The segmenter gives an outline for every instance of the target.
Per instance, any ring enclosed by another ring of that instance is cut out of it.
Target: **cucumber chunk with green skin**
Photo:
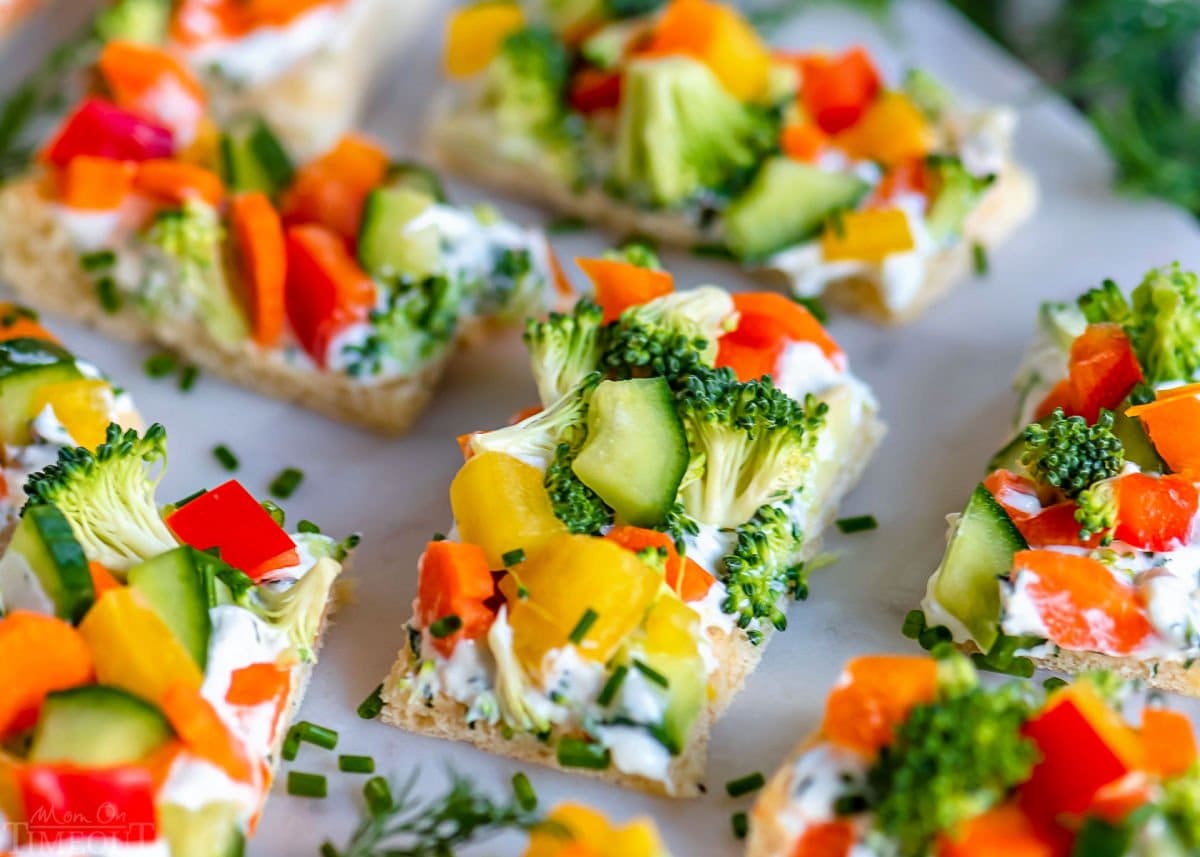
[[[86,556],[75,537],[65,516],[53,504],[27,507],[14,533],[8,549],[0,560],[0,594],[6,609],[43,609],[48,599],[55,616],[73,623],[80,621],[93,602],[95,594]]]
[[[143,596],[157,615],[163,620],[189,652],[202,671],[206,668],[212,627],[208,606],[209,601],[203,559],[193,547],[183,546],[148,560],[131,569],[128,574],[128,584]]]
[[[171,11],[171,4],[162,0],[119,0],[98,14],[95,24],[96,32],[104,42],[119,40],[152,45],[162,44],[166,38]]]
[[[1127,399],[1114,412],[1113,432],[1121,442],[1125,452],[1126,460],[1135,464],[1146,472],[1165,473],[1167,469],[1165,463],[1158,454],[1139,417],[1126,415],[1125,411],[1132,405]]]
[[[76,380],[83,377],[70,353],[55,344],[39,339],[19,338],[0,343],[0,442],[12,445],[26,445],[31,442],[30,423],[37,415],[31,411],[39,388],[49,384]]]
[[[773,157],[766,162],[747,190],[730,204],[723,217],[727,247],[742,261],[759,261],[777,252],[810,240],[817,235],[826,219],[835,212],[856,206],[870,188],[868,183],[853,175],[826,171],[783,157]]]
[[[414,230],[408,224],[435,203],[432,196],[404,187],[374,189],[366,198],[358,239],[358,257],[363,268],[373,277],[388,278],[403,276],[422,278],[434,273],[439,266],[441,251],[440,231],[433,225]]]
[[[959,620],[983,651],[990,650],[998,635],[1001,606],[999,579],[1010,574],[1015,553],[1028,548],[1026,541],[1005,510],[981,483],[973,493],[953,532],[946,553],[932,586],[932,594],[944,610]]]
[[[446,203],[448,199],[441,177],[437,172],[425,165],[412,161],[400,161],[391,164],[385,178],[386,187],[393,189],[403,188],[427,195],[437,203]]]
[[[169,845],[171,857],[244,857],[246,840],[241,820],[242,811],[236,803],[220,801],[207,803],[197,809],[191,809],[177,804],[161,804],[158,809],[159,826],[163,837]]]
[[[117,688],[100,685],[90,685],[48,694],[44,702],[34,734],[29,759],[38,763],[68,763],[88,767],[104,767],[131,764],[144,759],[171,739],[174,733],[166,718],[154,705]]]
[[[220,140],[220,157],[222,173],[227,185],[235,191],[260,191],[273,197],[291,184],[295,171],[294,165],[279,139],[263,120],[257,119],[244,126],[222,134]]]
[[[689,461],[689,453],[685,432],[674,406],[674,398],[665,378],[652,378],[602,382],[595,390],[588,406],[586,439],[572,465],[576,476],[614,510],[619,521],[643,527],[651,527],[663,521],[674,502]]]

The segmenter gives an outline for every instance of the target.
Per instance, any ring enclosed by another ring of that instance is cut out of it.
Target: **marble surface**
[[[793,607],[789,631],[776,637],[757,673],[714,734],[707,798],[686,803],[651,798],[560,773],[531,769],[529,775],[546,804],[569,798],[587,801],[620,818],[652,813],[677,857],[714,857],[741,852],[729,829],[729,815],[750,803],[725,797],[724,782],[752,771],[773,769],[791,745],[817,724],[825,693],[846,659],[864,652],[916,649],[898,633],[903,616],[916,602],[942,550],[945,514],[960,508],[1008,427],[1014,399],[1009,386],[1041,298],[1070,298],[1107,276],[1130,287],[1148,267],[1174,260],[1200,267],[1200,232],[1188,215],[1161,204],[1118,197],[1110,188],[1110,164],[1085,122],[1062,102],[1039,91],[1033,77],[937,0],[900,0],[894,20],[884,26],[841,10],[820,7],[777,33],[774,41],[791,48],[865,42],[892,73],[918,62],[966,94],[1020,106],[1019,157],[1037,174],[1043,197],[1038,214],[1007,246],[992,255],[988,276],[964,282],[958,291],[908,328],[881,329],[842,315],[830,324],[858,373],[874,387],[892,430],[862,483],[843,505],[843,515],[871,513],[880,521],[877,531],[827,539],[840,560],[813,577],[810,601]],[[337,616],[301,716],[341,731],[338,752],[372,754],[380,771],[401,780],[419,768],[422,790],[439,790],[451,768],[500,793],[518,766],[465,747],[413,736],[355,717],[354,708],[387,671],[399,647],[415,586],[415,559],[425,539],[448,524],[447,486],[461,459],[454,437],[470,430],[495,426],[535,398],[518,335],[512,331],[456,358],[443,389],[411,435],[399,440],[379,438],[204,377],[187,396],[141,372],[147,352],[106,342],[96,335],[54,323],[65,340],[129,387],[147,416],[169,426],[171,464],[161,497],[167,500],[226,478],[209,451],[222,442],[242,459],[238,477],[258,493],[283,466],[303,467],[307,480],[287,505],[292,520],[311,518],[331,533],[363,532],[352,578],[352,599]],[[361,776],[337,773],[336,756],[305,745],[292,769],[329,774],[331,796],[323,802],[290,797],[279,782],[249,853],[255,857],[314,854],[323,838],[342,843],[359,815]],[[440,9],[433,9],[418,41],[394,56],[372,102],[367,128],[401,152],[416,152],[424,110],[437,78]],[[715,282],[742,289],[752,284],[731,266],[666,253],[680,285]],[[586,233],[554,239],[562,258],[601,250],[605,236]],[[520,841],[509,838],[466,853],[518,854]],[[534,209],[505,204],[502,209],[526,223],[540,221]],[[468,188],[454,187],[458,200],[483,198]],[[8,81],[16,60],[3,63]]]

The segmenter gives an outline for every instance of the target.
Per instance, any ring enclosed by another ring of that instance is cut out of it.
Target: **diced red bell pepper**
[[[1033,415],[1035,420],[1041,420],[1053,414],[1055,410],[1061,408],[1066,414],[1074,414],[1074,406],[1072,396],[1072,387],[1069,379],[1062,379],[1054,386],[1038,406]]]
[[[1069,362],[1069,375],[1071,412],[1084,417],[1090,423],[1095,422],[1101,409],[1114,410],[1144,377],[1128,336],[1118,325],[1109,323],[1091,324],[1071,345]]]
[[[1078,815],[1089,811],[1102,789],[1139,769],[1143,760],[1141,744],[1135,731],[1084,682],[1054,693],[1044,710],[1025,724],[1023,731],[1037,746],[1041,759],[1035,766],[1029,778],[1019,789],[1019,803],[1027,814],[1048,824],[1057,823],[1065,815]]]
[[[617,72],[606,72],[586,67],[576,74],[571,83],[568,99],[572,108],[580,113],[588,114],[603,110],[615,109],[619,105],[622,92],[622,75]]]
[[[998,468],[986,477],[983,484],[997,502],[1003,507],[1013,521],[1017,523],[1028,520],[1039,514],[1041,510],[1036,485],[1029,477]]]
[[[737,293],[732,298],[739,315],[737,327],[719,339],[716,366],[731,366],[741,380],[751,380],[775,372],[779,358],[787,344],[793,342],[809,342],[817,346],[838,370],[845,367],[845,354],[807,308],[779,294],[766,292]]]
[[[1099,546],[1102,538],[1100,534],[1093,535],[1086,544],[1080,541],[1079,536],[1082,527],[1076,518],[1078,507],[1074,501],[1064,501],[1047,507],[1034,515],[1023,518],[1013,517],[1014,522],[1030,546],[1034,548],[1057,546],[1083,546],[1094,548]]]
[[[222,559],[257,581],[278,569],[296,565],[300,559],[294,541],[238,481],[231,480],[190,501],[166,518],[167,525],[181,541],[199,550],[218,548]]]
[[[61,167],[77,156],[88,155],[116,160],[137,161],[171,157],[174,148],[173,133],[168,129],[122,109],[102,99],[92,97],[83,101],[73,114],[69,116],[41,155],[43,161]]]
[[[809,825],[798,838],[790,857],[848,857],[857,839],[854,825],[844,819]]]
[[[429,542],[420,560],[416,614],[421,626],[427,628],[454,615],[460,621],[459,629],[433,638],[433,646],[443,655],[449,658],[460,639],[476,639],[487,633],[494,618],[494,612],[486,603],[495,594],[495,582],[484,551],[479,545],[442,540]]]
[[[881,77],[864,48],[858,47],[849,50],[837,57],[809,57],[802,64],[801,99],[810,117],[828,134],[835,134],[852,126],[860,119],[881,88]]]
[[[285,298],[288,319],[300,344],[319,366],[326,366],[328,348],[335,335],[349,325],[366,319],[376,300],[376,285],[351,255],[341,237],[327,228],[314,224],[289,227],[286,233],[287,271]]]
[[[1130,473],[1118,479],[1115,484],[1118,510],[1114,538],[1141,549],[1155,552],[1168,550],[1188,541],[1198,502],[1197,488],[1188,478],[1172,475],[1157,477],[1140,473]]]
[[[26,844],[38,846],[52,845],[74,839],[108,839],[124,843],[149,843],[157,838],[153,778],[149,768],[132,766],[102,769],[86,769],[64,764],[27,764],[18,769],[17,776],[23,806]]]

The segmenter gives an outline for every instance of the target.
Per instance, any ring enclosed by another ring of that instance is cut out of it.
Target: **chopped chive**
[[[731,818],[731,824],[733,835],[740,840],[745,838],[749,829],[748,815],[744,812],[735,812]]]
[[[986,246],[979,242],[975,242],[971,246],[973,265],[975,275],[981,277],[986,275],[989,270],[989,262]]]
[[[569,767],[601,770],[609,767],[611,760],[609,749],[602,745],[574,738],[564,737],[559,741],[556,753],[556,757],[559,764],[564,767]]]
[[[919,638],[922,632],[925,630],[926,624],[924,613],[919,609],[915,609],[909,611],[906,615],[902,625],[901,632],[904,637],[915,640]]]
[[[604,685],[597,699],[598,704],[603,707],[608,706],[615,697],[623,682],[628,672],[628,668],[624,665],[618,665],[613,671]]]
[[[545,231],[550,234],[563,234],[582,230],[586,225],[586,221],[579,217],[569,216],[563,216],[550,220],[545,227]]]
[[[270,500],[263,500],[260,504],[263,509],[268,513],[277,526],[284,528],[286,521],[286,513],[279,505]]]
[[[659,685],[664,688],[669,687],[669,680],[662,674],[643,662],[635,659],[633,662],[634,667],[652,682]]]
[[[199,375],[199,370],[196,366],[188,364],[182,369],[179,381],[179,389],[183,392],[188,392],[194,387]]]
[[[114,251],[106,249],[83,254],[80,258],[80,265],[85,271],[92,272],[111,267],[116,262],[116,255]]]
[[[693,256],[700,258],[720,259],[721,260],[731,261],[736,259],[736,255],[726,246],[720,243],[703,243],[691,246],[690,250]]]
[[[98,279],[95,285],[97,298],[104,312],[110,315],[117,313],[121,309],[122,300],[119,290],[114,280],[110,277],[105,276]]]
[[[386,779],[381,776],[375,776],[365,782],[363,789],[364,798],[372,815],[378,815],[389,810],[393,807],[393,799],[389,785]]]
[[[162,378],[173,373],[177,365],[177,360],[175,356],[169,353],[163,352],[151,356],[144,362],[144,369],[147,375],[152,378]]]
[[[858,516],[838,519],[835,523],[840,532],[844,534],[851,534],[866,531],[873,530],[878,527],[878,522],[874,516],[870,514]]]
[[[228,471],[235,471],[239,468],[240,463],[236,455],[224,444],[220,444],[213,448],[212,453],[219,463]]]
[[[589,606],[574,627],[569,636],[569,641],[575,645],[580,645],[588,632],[598,618],[598,614]]]
[[[503,566],[506,568],[521,564],[525,559],[525,551],[521,548],[517,548],[503,554],[501,558]]]
[[[436,542],[448,540],[446,534],[440,532],[436,532],[431,536],[431,541]]]
[[[343,772],[352,773],[374,773],[375,767],[375,762],[372,756],[342,754],[339,757],[339,770]]]
[[[290,795],[312,798],[325,798],[327,794],[327,781],[324,775],[292,771],[288,771],[287,790]]]
[[[289,729],[282,746],[281,755],[283,759],[290,762],[296,760],[301,741],[296,725]]]
[[[1043,683],[1043,688],[1047,691],[1053,691],[1061,688],[1067,686],[1068,683],[1060,677],[1049,677]]]
[[[320,747],[327,750],[332,750],[336,748],[339,736],[337,731],[306,721],[300,721],[295,727],[300,740]]]
[[[536,793],[527,775],[522,772],[518,772],[512,776],[512,786],[518,805],[527,812],[537,809],[538,801]]]
[[[306,519],[303,519],[298,522],[297,526],[298,532],[309,534],[320,534],[321,530],[318,525]]]
[[[200,489],[192,493],[177,501],[172,505],[177,509],[181,508],[206,493],[207,493],[207,489]]]
[[[434,621],[429,627],[430,634],[436,639],[441,639],[449,636],[462,628],[462,621],[460,617],[454,614],[449,614]]]
[[[296,468],[289,467],[280,472],[272,481],[268,487],[271,494],[281,499],[289,499],[302,482],[304,475],[302,471]]]
[[[320,847],[319,851],[320,857],[341,857],[340,853],[334,845],[327,840]]]
[[[761,772],[755,772],[753,773],[731,781],[727,782],[725,787],[728,795],[735,798],[748,794],[762,788],[765,783],[765,778]]]
[[[828,312],[824,304],[819,297],[799,297],[793,296],[793,301],[807,309],[819,323],[824,324],[828,321]]]
[[[830,214],[827,218],[825,228],[831,231],[838,239],[844,239],[846,234],[846,229],[844,219],[845,210],[841,209],[837,209]]]

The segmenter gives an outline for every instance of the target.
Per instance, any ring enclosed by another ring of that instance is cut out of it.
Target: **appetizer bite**
[[[207,116],[204,92],[188,69],[161,49],[110,41],[96,63],[103,93],[80,102],[42,150],[32,174],[0,191],[0,270],[15,292],[32,305],[92,324],[119,338],[156,341],[215,374],[343,420],[391,432],[403,432],[422,409],[455,345],[489,318],[521,318],[544,307],[552,278],[549,247],[540,233],[518,227],[488,208],[462,209],[447,204],[436,176],[413,163],[392,163],[378,144],[357,135],[346,136],[320,158],[296,168],[265,121],[255,120],[218,132]]]
[[[79,447],[94,449],[104,441],[110,422],[129,428],[140,428],[140,420],[129,394],[119,390],[95,367],[69,353],[52,333],[41,325],[34,310],[12,304],[0,303],[0,550],[5,545],[25,499],[23,487],[29,475],[55,462],[59,449]]]
[[[449,25],[445,70],[457,83],[439,105],[430,140],[437,157],[452,170],[614,229],[729,256],[751,269],[784,281],[800,296],[826,291],[841,303],[883,321],[909,320],[948,289],[1032,212],[1036,193],[1031,178],[1013,164],[1009,150],[1015,120],[1011,110],[962,108],[930,75],[914,70],[900,84],[886,85],[872,60],[861,47],[838,53],[773,51],[732,6],[706,0],[613,4],[592,0],[568,5],[482,0],[456,13]]]
[[[998,686],[980,686],[971,665],[958,654],[939,659],[886,655],[861,657],[849,663],[828,698],[819,732],[800,746],[767,785],[752,811],[747,857],[821,857],[886,854],[907,857],[1095,857],[1109,855],[1186,855],[1200,850],[1200,769],[1192,726],[1184,715],[1148,703],[1132,721],[1125,713],[1130,688],[1102,673],[1045,692],[1017,679]]]
[[[542,405],[512,426],[460,437],[466,460],[450,487],[454,530],[428,543],[419,563],[419,582],[407,642],[384,687],[384,721],[415,731],[460,740],[515,758],[586,772],[626,785],[678,796],[695,796],[702,789],[709,729],[757,664],[771,632],[786,628],[786,603],[808,596],[806,563],[818,552],[821,531],[864,469],[882,433],[874,397],[849,371],[845,355],[806,308],[774,293],[731,294],[713,285],[679,292],[648,250],[636,245],[610,258],[579,260],[594,284],[595,301],[583,300],[570,312],[528,323],[526,337]]]
[[[931,579],[920,610],[910,614],[905,631],[928,645],[951,638],[993,668],[1031,672],[1034,664],[1070,672],[1099,667],[1176,692],[1200,695],[1200,671],[1192,667],[1200,652],[1200,589],[1196,570],[1200,388],[1191,384],[1200,369],[1200,281],[1177,265],[1150,271],[1128,300],[1111,280],[1083,295],[1075,304],[1047,303],[1040,310],[1039,332],[1018,380],[1021,398],[1018,435],[991,460],[986,478],[973,492],[962,515],[952,516],[946,555]]]
[[[154,496],[166,458],[166,431],[156,423],[141,434],[112,425],[97,450],[65,449],[56,463],[31,476],[24,487],[30,498],[0,566],[0,844],[14,854],[111,853],[139,846],[162,855],[240,854],[265,801],[290,721],[314,664],[334,582],[355,536],[341,544],[309,527],[291,536],[284,530],[278,507],[261,505],[235,480],[161,509]]]

